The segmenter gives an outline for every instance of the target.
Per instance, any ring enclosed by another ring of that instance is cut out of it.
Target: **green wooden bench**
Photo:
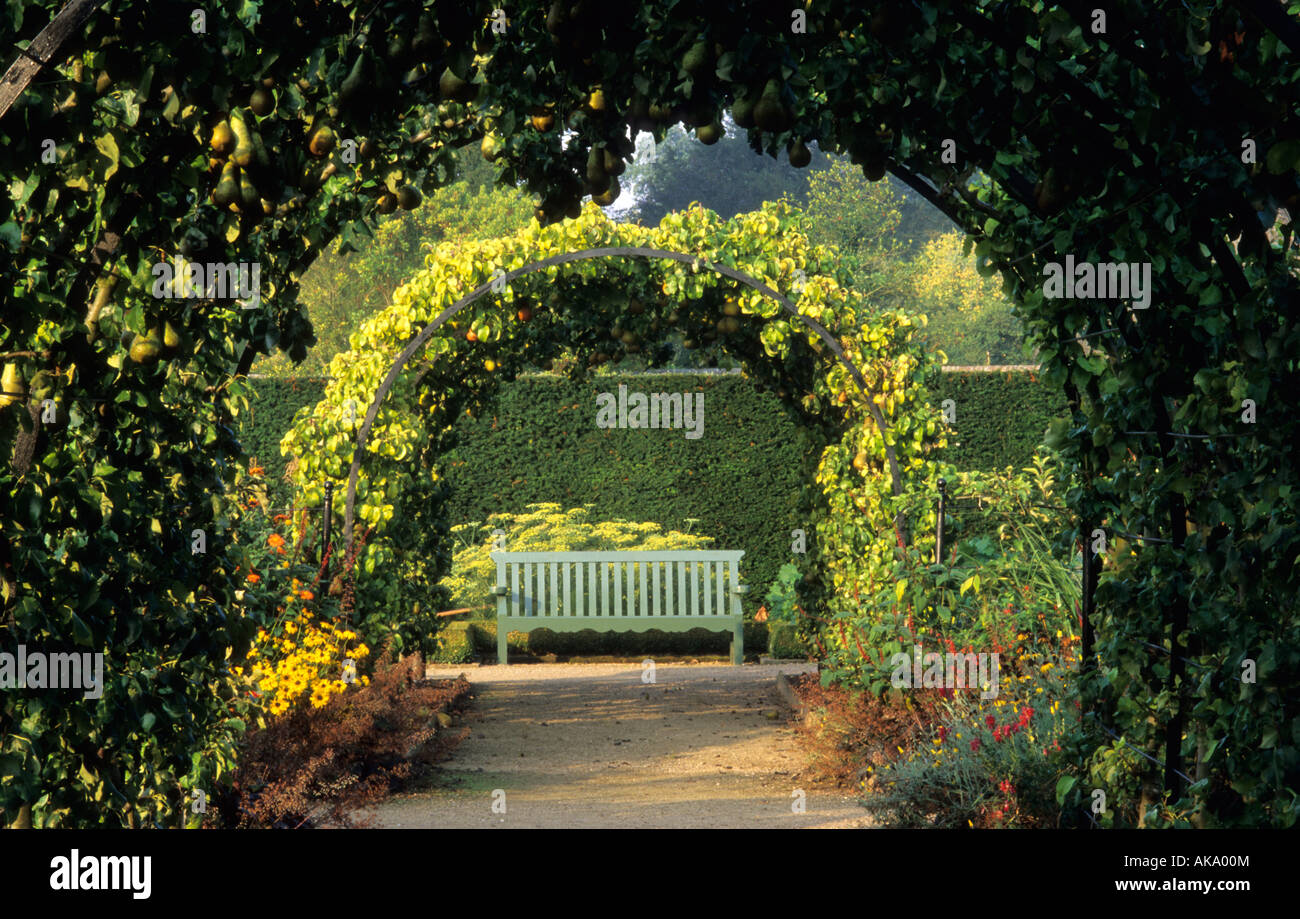
[[[733,665],[743,661],[743,622],[740,598],[748,589],[740,580],[739,566],[743,551],[693,550],[687,551],[518,552],[498,551],[489,554],[497,566],[495,593],[498,598],[497,625],[498,661],[507,664],[507,632],[546,628],[557,631],[643,631],[651,629],[682,631],[698,628],[732,632],[731,653]]]

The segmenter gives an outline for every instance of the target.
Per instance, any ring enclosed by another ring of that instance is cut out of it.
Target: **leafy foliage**
[[[548,18],[549,3],[515,4],[507,36],[490,31],[485,5],[284,1],[214,5],[200,38],[183,6],[138,4],[91,16],[0,122],[1,288],[20,303],[0,330],[0,349],[33,409],[50,397],[67,420],[41,427],[5,395],[0,440],[11,465],[0,476],[0,579],[5,642],[104,649],[110,680],[102,700],[67,703],[48,692],[4,696],[1,801],[7,823],[152,823],[137,801],[181,774],[210,783],[220,737],[236,731],[215,690],[232,685],[224,660],[257,626],[239,612],[223,494],[237,457],[230,431],[253,355],[279,347],[302,357],[314,336],[295,300],[297,280],[322,248],[409,188],[429,192],[453,176],[452,149],[483,138],[506,183],[524,180],[546,223],[576,214],[583,194],[606,195],[634,125],[660,135],[684,115],[702,125],[729,108],[757,146],[774,155],[796,140],[850,156],[870,179],[894,172],[967,231],[984,271],[1001,271],[1050,382],[1065,389],[1073,414],[1056,439],[1079,486],[1067,493],[1077,538],[1096,528],[1143,536],[1132,556],[1108,558],[1098,595],[1096,656],[1085,660],[1081,701],[1091,720],[1075,749],[1090,785],[1114,790],[1119,823],[1136,823],[1152,775],[1126,761],[1122,745],[1164,752],[1171,809],[1230,824],[1294,824],[1300,763],[1291,706],[1300,677],[1297,419],[1285,399],[1296,387],[1300,334],[1289,320],[1299,291],[1292,226],[1278,223],[1279,208],[1300,209],[1296,3],[1229,6],[1153,0],[1094,16],[1094,5],[947,2],[809,11],[807,35],[789,41],[789,5],[674,7],[576,4]],[[263,309],[242,310],[227,300],[154,301],[136,279],[183,246],[205,261],[259,263]],[[1140,315],[1111,300],[1046,298],[1041,269],[1068,254],[1094,262],[1150,262],[1153,307]],[[268,156],[249,162],[257,206],[215,203],[227,164],[209,138],[229,118],[254,125]],[[0,11],[6,34],[25,47],[61,3],[39,0]],[[821,479],[837,514],[858,504],[834,497],[859,444],[847,441],[823,460]],[[824,531],[819,549],[845,559],[866,536]],[[150,362],[167,321],[185,335],[168,361]],[[355,164],[343,160],[340,137],[373,141]],[[436,516],[411,506],[402,517],[436,535]],[[211,552],[188,552],[189,528],[207,529]],[[920,460],[901,469],[919,488],[931,486]],[[786,365],[803,400],[815,375]],[[124,330],[143,337],[134,362],[117,338]],[[568,136],[530,115],[539,107],[573,130]],[[874,527],[883,503],[859,495]],[[368,526],[388,514],[371,493]],[[1187,784],[1173,773],[1185,766],[1205,775]],[[904,353],[891,333],[878,354]],[[1256,683],[1241,681],[1245,662],[1257,664]],[[1243,420],[1247,398],[1261,417]]]
[[[933,346],[942,350],[951,364],[1011,364],[1024,362],[1021,347],[1023,332],[994,278],[979,275],[976,260],[963,250],[964,241],[961,233],[949,232],[927,242],[911,267],[912,294],[911,307],[927,316],[927,338]]]
[[[435,190],[412,212],[399,211],[381,220],[372,238],[356,240],[346,247],[340,239],[314,263],[301,280],[300,298],[319,338],[307,356],[296,365],[281,351],[254,364],[252,371],[273,376],[306,376],[327,374],[332,357],[348,348],[349,339],[364,318],[391,304],[391,294],[412,274],[423,266],[429,249],[438,242],[465,239],[484,239],[509,235],[525,226],[533,216],[525,195],[517,189],[492,185],[497,172],[481,158],[461,149],[455,157],[458,179],[452,184]]]

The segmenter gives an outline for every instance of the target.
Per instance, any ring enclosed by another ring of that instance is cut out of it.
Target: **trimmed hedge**
[[[807,659],[811,653],[807,645],[798,638],[796,624],[788,622],[774,622],[769,629],[769,636],[768,653],[772,658],[781,659]]]
[[[1068,411],[1064,394],[1042,381],[1035,373],[1022,371],[947,371],[938,376],[931,393],[934,405],[941,405],[944,399],[954,399],[956,419],[949,432],[949,445],[944,452],[945,458],[960,469],[989,471],[1010,465],[1018,469],[1028,465],[1051,419]]]
[[[287,503],[291,491],[284,477],[287,460],[280,454],[280,443],[298,409],[305,405],[314,405],[323,398],[327,378],[302,377],[298,378],[258,378],[249,381],[255,394],[250,400],[250,411],[242,419],[239,429],[239,438],[245,454],[264,467],[271,500],[277,504]]]
[[[554,501],[567,508],[593,502],[593,520],[620,518],[659,523],[666,528],[714,537],[716,549],[743,549],[742,576],[753,587],[745,606],[752,612],[782,563],[790,559],[790,530],[806,525],[799,512],[801,486],[811,471],[804,466],[821,452],[785,413],[775,395],[757,392],[752,382],[739,375],[652,374],[599,377],[578,383],[552,376],[522,377],[503,386],[492,408],[475,418],[463,418],[455,425],[460,441],[445,458],[442,474],[451,491],[449,509],[453,523],[485,520],[491,512],[519,509],[532,502]],[[621,382],[632,392],[704,393],[703,436],[687,440],[682,429],[598,429],[595,423],[597,393],[617,393]]]

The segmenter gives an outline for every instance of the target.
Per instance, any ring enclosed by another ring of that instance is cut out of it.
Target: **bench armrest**
[[[746,584],[739,584],[734,587],[733,592],[738,595],[743,596],[749,592],[749,586]]]
[[[508,593],[508,587],[502,586],[494,586],[492,591],[495,596],[506,596]]]

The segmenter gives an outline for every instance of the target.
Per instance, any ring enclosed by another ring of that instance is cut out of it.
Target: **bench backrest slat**
[[[643,618],[659,616],[719,617],[739,615],[740,605],[736,589],[740,582],[739,564],[744,551],[704,550],[637,551],[621,552],[494,552],[489,555],[497,565],[497,586],[500,590],[499,615],[518,617]]]

